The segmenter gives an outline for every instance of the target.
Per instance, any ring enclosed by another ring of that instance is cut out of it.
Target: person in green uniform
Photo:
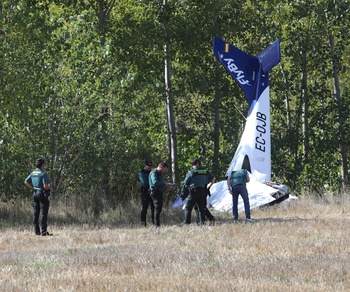
[[[215,176],[202,166],[200,161],[197,157],[191,161],[192,169],[193,170],[189,171],[184,181],[184,187],[189,189],[189,194],[186,199],[184,211],[185,215],[185,219],[184,224],[191,224],[191,214],[194,207],[196,205],[198,206],[199,214],[199,224],[205,224],[205,210],[207,201],[206,200],[208,192],[207,186],[209,189],[215,181]],[[209,187],[207,185],[210,183]]]
[[[166,188],[170,187],[171,185],[172,184],[164,182],[163,174],[168,171],[168,164],[165,162],[163,162],[159,164],[157,168],[152,170],[149,175],[149,184],[151,192],[151,197],[153,202],[154,208],[154,224],[156,227],[160,227],[160,213],[162,212],[163,202],[163,194]]]
[[[246,183],[250,181],[249,172],[245,169],[240,169],[231,172],[231,173],[227,178],[227,183],[229,191],[232,196],[232,200],[233,204],[232,208],[233,216],[233,220],[236,221],[238,220],[238,198],[240,194],[242,198],[244,203],[246,221],[253,222],[253,219],[251,219],[250,206],[248,193]]]
[[[50,203],[49,199],[50,193],[50,187],[49,185],[50,181],[48,176],[44,169],[44,163],[45,163],[43,159],[37,159],[35,163],[36,169],[30,173],[24,182],[28,187],[32,189],[32,201],[34,216],[34,221],[33,219],[34,227],[34,231],[36,235],[40,235],[45,236],[50,235],[47,229],[47,224],[48,212]],[[39,223],[40,211],[41,213],[41,231],[40,228]]]
[[[144,162],[144,167],[138,174],[139,179],[141,183],[141,201],[142,205],[141,214],[141,225],[147,226],[146,222],[147,212],[149,205],[151,205],[151,211],[152,221],[154,225],[154,207],[151,196],[150,197],[149,176],[150,172],[153,170],[152,163],[152,161],[148,159],[147,158]]]

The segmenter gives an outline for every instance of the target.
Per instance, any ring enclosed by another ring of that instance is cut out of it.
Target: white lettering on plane
[[[235,64],[233,59],[229,58],[230,59],[225,59],[223,60],[227,63],[227,67],[229,71],[234,73],[236,74],[236,78],[239,83],[243,85],[245,85],[249,84],[249,80],[243,79],[245,78],[244,73],[241,69],[240,71],[239,69],[236,64]]]
[[[256,149],[261,151],[264,152],[265,152],[265,146],[266,142],[264,138],[264,137],[266,133],[266,127],[267,123],[266,122],[267,118],[266,115],[260,112],[257,112],[256,114],[257,124],[256,129],[257,133],[259,133],[256,137],[255,142],[256,140],[255,147]],[[259,121],[260,123],[260,124],[258,123]]]

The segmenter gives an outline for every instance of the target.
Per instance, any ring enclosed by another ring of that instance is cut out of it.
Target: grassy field
[[[53,205],[49,214],[49,229],[54,235],[48,237],[34,236],[31,224],[31,208],[26,205],[6,204],[2,203],[0,209],[1,222],[0,247],[0,286],[2,291],[350,291],[350,198],[345,195],[337,198],[315,198],[305,197],[293,202],[288,206],[281,204],[277,206],[253,211],[254,223],[231,222],[231,214],[216,213],[217,222],[216,226],[207,226],[199,227],[194,224],[182,228],[179,223],[183,220],[181,210],[173,211],[165,208],[162,218],[163,224],[158,235],[152,227],[141,227],[138,223],[138,206],[134,206],[129,212],[121,210],[104,214],[103,220],[97,224],[85,223],[67,212],[63,206]],[[125,218],[130,213],[130,223],[123,222],[118,223],[117,216]]]

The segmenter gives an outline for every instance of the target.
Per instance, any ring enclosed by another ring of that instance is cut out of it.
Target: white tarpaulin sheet
[[[247,185],[247,187],[251,209],[256,208],[271,202],[275,200],[275,198],[271,196],[278,192],[278,190],[260,182],[250,175],[250,181]],[[223,181],[213,184],[210,190],[211,196],[207,198],[207,202],[214,210],[226,212],[232,211],[232,196],[228,190],[226,181]],[[241,196],[239,196],[238,205],[238,212],[244,212],[244,205]]]

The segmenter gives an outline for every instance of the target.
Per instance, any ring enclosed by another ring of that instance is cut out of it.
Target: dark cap
[[[36,167],[40,167],[45,163],[44,159],[40,158],[38,159],[36,159],[35,164]]]
[[[144,164],[148,166],[152,166],[152,161],[148,159],[147,158],[144,162]]]
[[[191,160],[191,165],[198,165],[196,164],[201,165],[201,163],[199,159],[197,158],[195,158]]]

